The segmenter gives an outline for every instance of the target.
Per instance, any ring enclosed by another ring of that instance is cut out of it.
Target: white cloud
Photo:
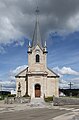
[[[78,72],[74,70],[69,67],[64,67],[60,69],[59,67],[56,67],[52,69],[54,70],[58,73],[62,75],[68,74],[69,75],[79,75],[79,72]]]
[[[36,0],[0,0],[0,43],[7,44],[7,43],[11,43],[21,37],[25,35],[25,36],[32,37],[33,33],[34,26],[35,20],[34,12],[37,5],[37,4]],[[46,35],[46,33],[53,31],[60,31],[62,34],[62,31],[68,31],[72,32],[72,30],[75,31],[79,29],[79,1],[77,0],[68,1],[64,0],[45,0],[45,2],[41,0],[38,1],[38,2],[40,10],[40,22],[42,27],[41,30],[42,35]]]
[[[71,79],[75,81],[78,82],[79,82],[79,77]]]
[[[79,13],[77,13],[77,14],[69,18],[67,24],[68,28],[73,31],[76,30],[76,31],[79,30]]]
[[[2,16],[0,19],[0,45],[1,43],[8,44],[6,43],[11,43],[19,38],[22,34],[21,32],[16,29],[18,28],[14,28],[14,27],[11,22],[9,18],[5,16]]]
[[[62,67],[61,69],[58,67],[53,68],[54,71],[59,74],[60,78],[59,83],[59,87],[62,88],[69,88],[69,85],[68,85],[70,82],[74,85],[71,87],[75,88],[79,88],[79,77],[79,72],[78,72],[74,70],[69,67]],[[71,77],[68,78],[67,76],[67,78],[63,76],[65,76],[66,75],[70,75]],[[73,76],[78,76],[78,77],[74,78],[76,77],[72,77],[73,74]]]
[[[27,65],[21,65],[23,66],[19,66],[15,69],[11,71],[13,74],[17,74],[26,68],[27,68]]]
[[[61,80],[60,78],[59,83],[63,84],[67,84],[67,81],[66,81],[62,79]]]
[[[23,66],[18,66],[16,69],[12,70],[10,70],[10,78],[11,80],[15,80],[15,75],[16,75],[23,70],[29,66],[25,65],[21,65]]]
[[[59,83],[59,87],[62,88],[69,88],[69,84],[68,86],[69,82],[65,80],[64,80],[61,78],[60,77]]]
[[[73,84],[73,85],[77,84],[79,87],[79,77],[74,77],[66,80],[69,81],[70,80]]]
[[[7,90],[11,91],[11,90],[15,89],[16,85],[15,76],[17,74],[23,70],[28,66],[26,65],[22,65],[24,66],[19,66],[15,69],[14,70],[10,70],[10,73],[8,77],[8,80],[4,81],[0,80],[0,90]]]
[[[22,40],[18,41],[15,43],[15,46],[20,46],[18,45],[23,46],[24,45],[24,41]]]
[[[0,46],[0,53],[2,54],[6,53],[5,49],[3,48],[5,47]]]
[[[15,89],[16,83],[15,85],[15,81],[10,81],[6,80],[8,81],[0,81],[0,90],[11,90]]]

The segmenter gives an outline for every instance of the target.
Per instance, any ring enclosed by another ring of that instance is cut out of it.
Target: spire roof
[[[39,10],[37,6],[36,13],[36,20],[34,32],[33,37],[32,43],[32,47],[36,47],[34,46],[39,45],[41,47],[42,47],[42,43],[41,38],[39,27],[39,19],[38,21]]]

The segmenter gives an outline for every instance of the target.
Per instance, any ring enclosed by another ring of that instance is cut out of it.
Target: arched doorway
[[[35,97],[40,97],[41,95],[41,86],[38,84],[36,84],[35,87]]]

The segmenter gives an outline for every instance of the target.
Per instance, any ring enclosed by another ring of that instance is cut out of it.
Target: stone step
[[[32,106],[44,106],[45,104],[45,102],[43,98],[32,98],[30,104]]]

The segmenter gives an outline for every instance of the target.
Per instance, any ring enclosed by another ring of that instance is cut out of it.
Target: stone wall
[[[29,103],[30,101],[30,97],[26,98],[27,97],[19,97],[21,98],[15,97],[7,97],[6,99],[5,97],[4,103],[7,104],[12,104],[16,103],[14,104],[21,103]]]
[[[18,85],[20,81],[21,86],[20,90],[21,88],[21,96],[24,96],[26,92],[26,83],[25,78],[16,78],[16,95],[18,98],[18,91],[17,93],[18,89]]]
[[[72,98],[70,97],[71,98],[67,97],[69,98],[65,97],[61,97],[63,98],[59,97],[60,98],[55,97],[53,99],[53,103],[55,106],[66,105],[79,105],[79,98]]]

